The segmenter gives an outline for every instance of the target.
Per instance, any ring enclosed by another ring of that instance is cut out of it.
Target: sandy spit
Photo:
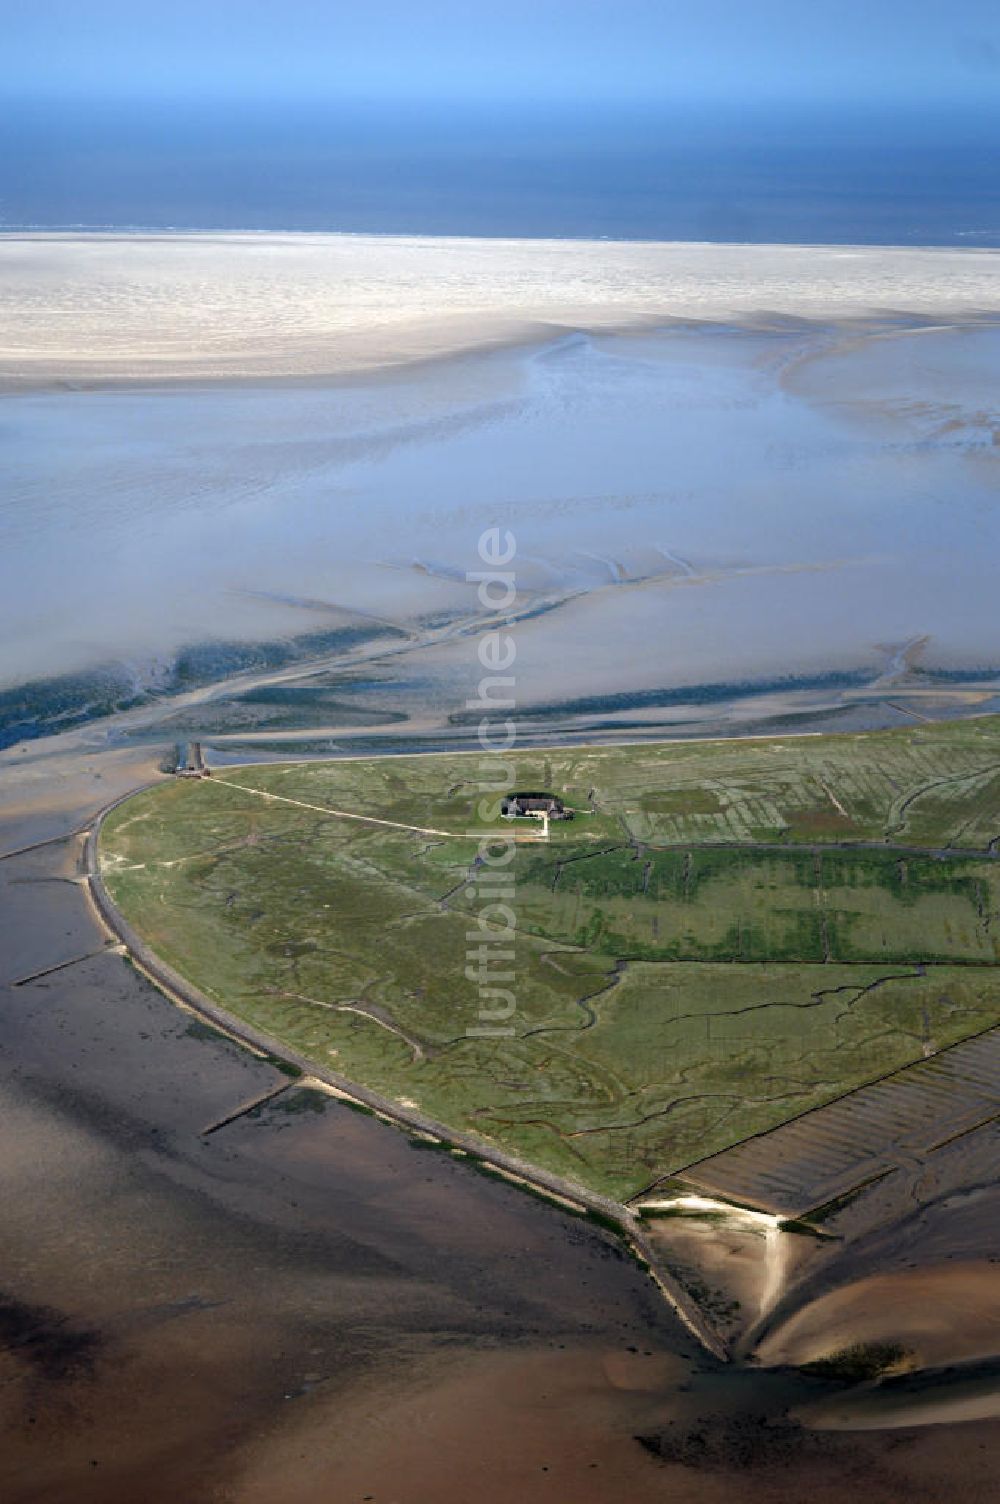
[[[0,388],[317,377],[352,374],[577,329],[622,329],[680,320],[892,319],[899,312],[946,320],[1000,312],[1000,251],[985,250],[407,237],[346,234],[106,234],[3,234],[0,245]]]

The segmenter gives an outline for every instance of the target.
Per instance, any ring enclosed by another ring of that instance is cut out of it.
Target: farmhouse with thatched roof
[[[572,811],[566,810],[562,800],[552,794],[540,792],[514,792],[501,799],[501,813],[504,818],[531,817],[546,816],[550,819],[572,819]]]

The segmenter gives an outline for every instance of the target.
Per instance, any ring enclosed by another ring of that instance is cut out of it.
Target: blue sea
[[[835,112],[818,108],[729,114],[715,110],[492,110],[260,108],[152,104],[106,107],[66,102],[7,104],[0,127],[0,227],[319,230],[533,237],[595,237],[756,242],[1000,246],[1000,114]]]

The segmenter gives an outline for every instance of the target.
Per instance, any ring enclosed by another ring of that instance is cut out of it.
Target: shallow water
[[[0,408],[9,480],[0,508],[4,588],[0,610],[0,684],[125,658],[146,683],[180,645],[210,638],[266,638],[319,630],[355,611],[409,625],[430,614],[475,612],[474,591],[465,581],[482,527],[498,524],[515,532],[523,603],[573,600],[519,628],[519,693],[525,701],[552,695],[554,661],[562,683],[594,692],[880,662],[877,646],[929,635],[928,660],[955,667],[996,663],[1000,649],[993,599],[1000,417],[986,378],[1000,359],[1000,332],[992,326],[898,338],[803,326],[776,334],[725,326],[629,336],[565,336],[542,346],[462,357],[372,379],[328,385],[60,392],[5,397]]]

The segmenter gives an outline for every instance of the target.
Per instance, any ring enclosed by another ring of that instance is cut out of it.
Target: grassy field
[[[626,1198],[654,1179],[995,1022],[1000,1001],[1000,865],[991,855],[1000,830],[1000,723],[987,719],[862,735],[530,752],[515,757],[515,786],[552,790],[578,812],[544,843],[524,841],[515,851],[516,1009],[512,1038],[473,1038],[479,997],[466,972],[467,933],[476,930],[475,834],[491,827],[473,755],[234,768],[208,781],[176,781],[132,798],[105,821],[101,857],[111,897],[163,958],[224,1006],[347,1076],[595,1189]],[[444,834],[353,821],[326,810],[359,813]]]

